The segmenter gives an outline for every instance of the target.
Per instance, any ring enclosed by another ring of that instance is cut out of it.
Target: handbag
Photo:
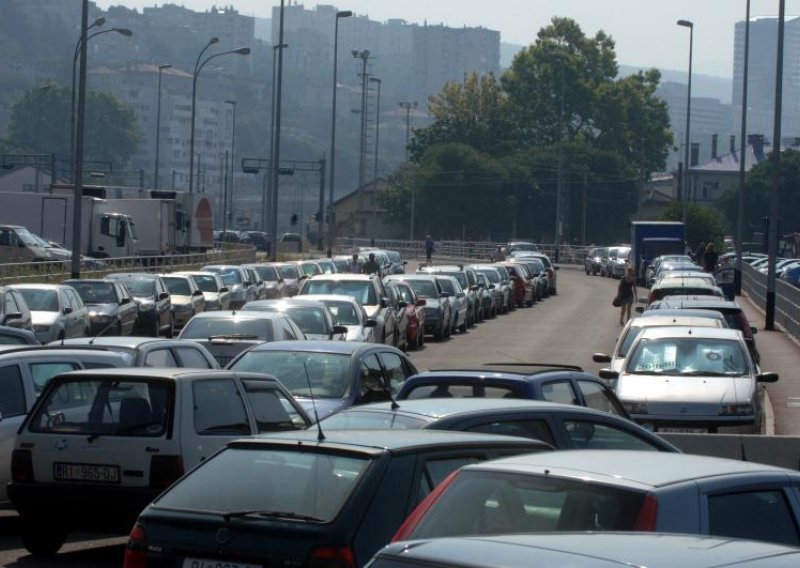
[[[619,296],[615,296],[612,301],[612,305],[615,307],[620,307],[621,305],[621,300]]]

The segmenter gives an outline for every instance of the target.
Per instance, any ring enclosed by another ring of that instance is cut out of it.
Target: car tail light
[[[175,456],[165,455],[163,456],[154,456],[151,458],[150,475],[150,487],[155,488],[166,488],[184,474],[184,466],[181,456]]]
[[[356,565],[352,549],[348,547],[315,547],[311,552],[308,564],[308,568],[355,568]]]
[[[633,531],[643,531],[650,532],[656,530],[658,509],[658,503],[656,498],[652,495],[649,494],[645,496],[644,501],[635,521],[633,527]]]
[[[12,454],[11,461],[12,480],[15,482],[35,482],[32,458],[32,454],[30,450],[15,449]]]
[[[393,537],[391,542],[406,540],[411,534],[428,511],[438,500],[441,495],[458,475],[459,470],[455,470],[436,487],[412,512],[403,523]]]
[[[146,532],[141,525],[136,524],[131,531],[129,535],[129,539],[126,548],[124,558],[124,568],[146,568],[147,564],[146,551]]]

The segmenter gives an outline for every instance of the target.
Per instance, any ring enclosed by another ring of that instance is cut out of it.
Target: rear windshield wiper
[[[264,518],[285,519],[298,520],[312,522],[326,522],[323,519],[308,515],[299,514],[294,512],[288,511],[260,510],[243,510],[224,513],[223,517],[226,522],[233,518],[257,517]]]

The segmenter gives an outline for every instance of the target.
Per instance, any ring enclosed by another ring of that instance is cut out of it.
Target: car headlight
[[[623,406],[629,414],[648,414],[647,404],[643,402],[622,402]]]
[[[722,405],[719,412],[719,416],[745,416],[754,414],[754,409],[752,404],[748,403],[742,404],[730,404]]]
[[[89,317],[96,320],[101,321],[107,321],[111,320],[113,316],[103,313],[90,311],[89,313]]]
[[[141,301],[138,305],[139,309],[147,311],[148,310],[153,310],[156,304],[152,301]]]

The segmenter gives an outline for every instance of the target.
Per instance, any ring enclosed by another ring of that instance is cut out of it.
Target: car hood
[[[345,409],[348,405],[346,399],[323,399],[317,398],[313,400],[307,397],[303,397],[294,395],[296,400],[304,409],[312,421],[316,421],[315,416],[314,407],[316,407],[316,413],[321,420],[341,410]]]
[[[86,304],[90,316],[95,315],[112,315],[115,311],[118,306],[115,304],[108,303],[106,304]]]
[[[369,306],[364,304],[364,308],[369,318],[375,318],[378,314],[381,309],[381,306],[377,305],[373,305]]]
[[[426,302],[425,306],[423,307],[429,308],[433,308],[437,309],[441,307],[441,300],[438,298],[425,298]]]
[[[59,320],[60,316],[60,312],[42,311],[31,311],[31,320],[34,325],[52,325]]]
[[[366,341],[368,337],[368,329],[360,325],[346,325],[347,331],[345,341]]]
[[[676,403],[693,409],[703,405],[716,410],[722,404],[746,403],[752,402],[756,384],[751,377],[707,377],[622,375],[617,382],[616,389],[617,396],[624,401],[632,401],[647,402],[650,413],[657,413],[661,405],[673,407]],[[708,413],[699,409],[696,412]],[[687,414],[693,412],[687,409]],[[713,410],[714,415],[718,412]]]
[[[192,304],[192,297],[188,296],[180,295],[171,295],[170,298],[172,307],[181,306],[186,306]]]

